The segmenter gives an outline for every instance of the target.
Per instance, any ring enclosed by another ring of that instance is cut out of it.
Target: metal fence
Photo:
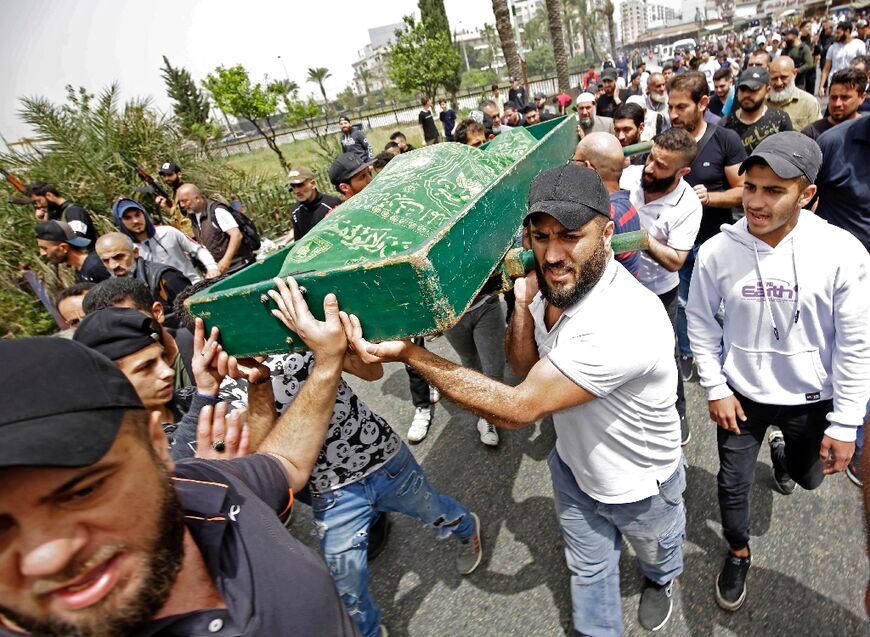
[[[362,114],[356,117],[354,121],[362,124],[366,130],[377,128],[398,126],[411,123],[417,125],[420,109],[418,105],[406,105],[398,108]],[[211,147],[211,152],[224,156],[228,156],[268,147],[265,139],[258,135]],[[481,87],[481,90],[468,93],[457,97],[456,103],[452,105],[455,111],[469,111],[477,108],[482,100],[487,98],[489,94],[488,87]],[[557,77],[549,77],[529,82],[528,91],[530,97],[539,92],[552,96],[558,93]],[[301,140],[313,138],[315,134],[311,129],[303,127],[279,132],[275,139],[278,144],[286,144]],[[338,134],[340,130],[337,121],[314,126],[321,135]],[[577,73],[569,75],[569,83],[573,88],[580,84],[581,74]]]

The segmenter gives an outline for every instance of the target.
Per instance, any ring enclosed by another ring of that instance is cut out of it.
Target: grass
[[[259,148],[246,153],[240,153],[227,158],[229,164],[246,172],[268,178],[284,179],[284,175],[276,154],[268,148]],[[314,140],[308,139],[284,144],[279,146],[290,166],[305,166],[314,169],[319,166],[327,168],[334,158],[325,158]],[[381,151],[389,140],[389,136],[398,129],[393,126],[388,128],[377,128],[369,130],[366,134],[375,155]],[[412,146],[422,147],[422,137],[419,127],[413,124],[407,124],[404,128],[400,128]]]

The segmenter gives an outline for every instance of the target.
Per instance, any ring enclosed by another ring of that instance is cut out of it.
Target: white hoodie
[[[853,235],[824,221],[808,210],[802,210],[796,227],[774,249],[748,232],[745,218],[721,228],[722,232],[703,244],[698,253],[686,309],[690,342],[702,384],[707,389],[709,401],[733,395],[729,386],[756,402],[778,405],[800,405],[833,398],[833,410],[828,416],[827,436],[843,441],[855,441],[856,427],[863,423],[870,390],[870,255]],[[720,326],[715,316],[724,300],[724,326]]]

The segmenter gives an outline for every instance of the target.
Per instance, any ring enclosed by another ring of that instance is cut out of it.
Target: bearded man
[[[771,86],[771,90],[767,98],[767,104],[778,108],[786,112],[790,118],[794,129],[799,131],[822,117],[819,102],[813,95],[797,87],[796,80],[798,73],[793,60],[785,55],[781,55],[771,63],[769,72]]]
[[[619,555],[623,536],[635,550],[644,581],[639,610],[639,623],[650,631],[665,625],[672,609],[672,584],[683,568],[685,466],[680,449],[679,418],[675,408],[676,373],[673,331],[658,299],[612,258],[614,225],[610,218],[610,196],[600,177],[590,168],[569,164],[540,173],[531,184],[524,233],[535,255],[535,273],[515,282],[516,304],[506,338],[509,364],[525,379],[515,388],[442,358],[407,341],[389,341],[374,345],[364,340],[357,317],[341,315],[356,354],[368,362],[402,361],[413,367],[452,400],[502,428],[519,429],[552,414],[558,439],[549,461],[571,583],[574,629],[583,634],[618,636],[623,632],[619,579]],[[644,330],[637,329],[637,316],[644,316]]]
[[[737,101],[740,107],[735,112],[721,120],[720,125],[737,132],[740,136],[747,153],[751,153],[756,146],[767,137],[780,132],[794,130],[791,120],[786,112],[778,108],[767,106],[765,102],[771,90],[769,71],[764,68],[750,67],[741,74],[737,84]]]

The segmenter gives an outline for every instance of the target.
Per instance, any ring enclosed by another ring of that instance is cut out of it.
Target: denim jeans
[[[571,573],[571,589],[574,629],[590,637],[619,637],[623,632],[619,577],[619,560],[623,535],[635,550],[641,572],[655,583],[664,584],[681,574],[683,567],[682,547],[685,536],[686,513],[682,495],[686,485],[685,461],[681,460],[677,470],[659,486],[659,494],[637,502],[622,504],[605,504],[593,499],[579,489],[571,471],[554,448],[548,460],[554,488],[554,499],[565,547],[566,562]]]
[[[717,427],[717,441],[720,469],[717,476],[718,496],[724,536],[731,549],[740,550],[748,545],[750,536],[750,492],[754,479],[758,452],[764,442],[768,426],[777,425],[782,432],[785,444],[773,458],[779,467],[786,470],[791,478],[804,489],[811,490],[820,486],[823,480],[823,465],[819,455],[820,446],[828,423],[826,416],[832,409],[832,400],[826,400],[804,405],[782,406],[758,403],[735,392],[735,396],[740,403],[747,420],[739,423],[740,435]]]
[[[687,328],[687,319],[685,309],[687,304],[690,288],[691,279],[697,254],[700,246],[695,244],[688,254],[686,260],[679,271],[679,279],[677,299],[678,299],[678,305],[676,317],[676,332],[677,344],[680,355],[692,357],[692,353]]]
[[[369,574],[367,561],[368,527],[378,511],[403,513],[434,527],[439,539],[454,535],[461,539],[469,538],[474,530],[474,523],[467,508],[455,500],[434,491],[421,468],[406,445],[402,444],[398,453],[382,467],[361,480],[333,491],[311,494],[312,508],[323,555],[346,609],[359,628],[364,637],[375,637],[379,634],[380,610],[373,600],[368,587]]]
[[[488,298],[479,306],[465,313],[457,325],[445,333],[445,336],[459,356],[463,366],[476,370],[497,381],[503,381],[506,359],[504,344],[505,330],[505,321],[504,312],[497,296]]]

